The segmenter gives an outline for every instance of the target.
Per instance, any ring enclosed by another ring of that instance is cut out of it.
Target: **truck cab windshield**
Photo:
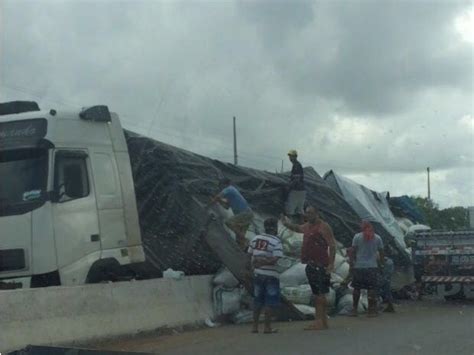
[[[5,150],[0,152],[0,216],[26,213],[41,206],[44,202],[44,198],[47,185],[48,167],[48,150],[35,148],[31,149]]]

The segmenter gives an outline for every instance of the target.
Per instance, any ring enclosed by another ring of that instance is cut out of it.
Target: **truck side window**
[[[64,202],[85,197],[89,195],[89,185],[86,160],[87,157],[63,155],[59,154],[56,156],[55,175],[55,189],[59,194],[59,202]]]

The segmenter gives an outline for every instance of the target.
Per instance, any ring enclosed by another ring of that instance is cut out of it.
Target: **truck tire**
[[[106,282],[115,282],[121,280],[122,269],[120,265],[116,259],[104,259],[96,262],[92,265],[87,276],[86,281],[87,284]]]
[[[454,301],[463,300],[465,299],[465,295],[462,288],[461,288],[459,292],[453,295],[444,296],[444,299],[447,301]],[[451,286],[452,288],[452,285]]]
[[[462,291],[461,291],[457,293],[458,294],[448,296],[444,296],[444,299],[447,301],[455,301],[464,300],[465,298],[464,292]]]

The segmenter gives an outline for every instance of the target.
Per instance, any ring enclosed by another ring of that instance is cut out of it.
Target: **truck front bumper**
[[[449,283],[474,283],[474,276],[422,276],[422,282],[425,283],[437,283],[435,284],[442,283],[442,284]]]

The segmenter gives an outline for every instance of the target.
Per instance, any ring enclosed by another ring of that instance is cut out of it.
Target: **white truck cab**
[[[109,112],[107,106],[97,106],[86,108],[79,112],[39,111],[35,103],[14,102],[0,105],[0,281],[4,288],[33,287],[56,285],[73,285],[118,279],[126,274],[131,264],[143,262],[145,258],[142,246],[130,160],[124,134],[117,114]]]

